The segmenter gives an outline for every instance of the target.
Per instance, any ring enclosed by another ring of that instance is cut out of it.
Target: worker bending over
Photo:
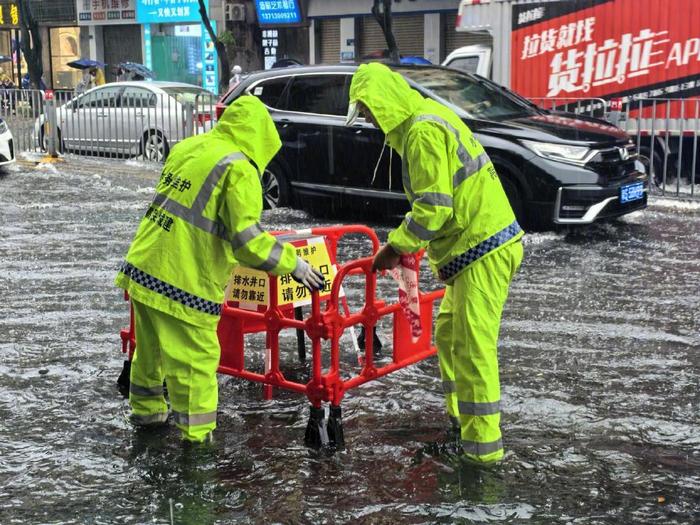
[[[168,419],[168,409],[162,388],[165,379],[175,422],[185,440],[196,442],[208,440],[216,424],[218,394],[216,373],[220,354],[217,328],[227,283],[235,265],[240,264],[277,275],[290,274],[310,289],[323,289],[323,276],[297,255],[292,244],[282,244],[261,228],[262,192],[260,177],[281,146],[279,135],[264,105],[254,96],[244,96],[231,103],[211,132],[185,139],[172,149],[157,184],[155,198],[145,214],[116,279],[116,284],[129,293],[134,313],[136,348],[131,367],[129,400],[132,408],[132,421],[138,425],[162,424]]]

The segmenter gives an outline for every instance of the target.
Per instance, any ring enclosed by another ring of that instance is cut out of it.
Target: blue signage
[[[198,0],[137,0],[136,7],[136,16],[137,22],[141,24],[156,23],[166,23],[189,22],[196,21],[201,23],[201,16],[199,10],[199,4]],[[208,12],[208,0],[205,0],[205,6]]]
[[[255,0],[256,9],[260,25],[285,24],[294,24],[302,22],[302,18],[298,0]]]
[[[214,43],[206,29],[202,26],[202,86],[206,89],[215,94],[219,92],[219,82],[218,59]],[[215,21],[211,21],[213,30],[216,31],[216,25]]]

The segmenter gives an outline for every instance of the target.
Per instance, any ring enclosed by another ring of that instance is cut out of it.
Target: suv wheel
[[[501,177],[501,183],[515,215],[521,226],[525,227],[527,223],[527,217],[524,209],[524,205],[521,194],[516,184],[506,177]],[[498,167],[496,171],[500,171]]]
[[[263,209],[273,209],[287,205],[289,201],[289,193],[286,178],[280,165],[275,162],[271,162],[263,173],[261,182],[263,193]]]

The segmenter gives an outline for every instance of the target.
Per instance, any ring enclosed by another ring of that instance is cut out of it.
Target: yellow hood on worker
[[[407,81],[399,74],[393,71],[385,65],[378,63],[361,64],[353,76],[349,94],[351,110],[357,102],[361,102],[369,109],[380,128],[387,137],[388,142],[400,152],[402,151],[402,140],[395,140],[401,138],[392,134],[396,130],[419,110],[424,101],[423,97],[409,85]]]
[[[281,148],[281,141],[274,123],[263,103],[256,97],[247,95],[237,99],[225,110],[211,133],[218,138],[232,139],[234,143],[256,166],[258,171],[261,175],[269,163]]]

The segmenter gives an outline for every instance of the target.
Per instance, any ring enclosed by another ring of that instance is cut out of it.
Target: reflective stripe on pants
[[[155,395],[158,385],[166,381],[171,407],[175,415],[175,422],[185,439],[192,441],[202,441],[216,426],[216,412],[218,400],[218,389],[216,373],[219,364],[220,348],[216,330],[218,319],[214,317],[210,327],[201,327],[189,324],[167,314],[132,300],[136,340],[136,348],[132,363],[130,381],[135,387],[131,389],[130,398],[134,421],[148,421],[153,416],[167,412],[167,407],[163,394]]]
[[[510,282],[522,260],[522,245],[519,240],[473,263],[457,277],[451,286],[447,286],[435,326],[435,335],[448,415],[459,421],[464,454],[480,462],[492,462],[501,459],[503,455],[500,427],[500,390],[497,354],[497,344],[502,311],[507,297]]]

